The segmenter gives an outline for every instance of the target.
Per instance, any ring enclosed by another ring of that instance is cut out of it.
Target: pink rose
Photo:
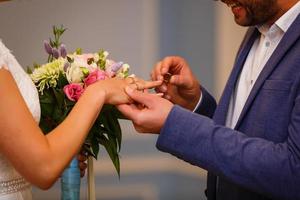
[[[105,80],[105,79],[107,76],[105,72],[101,70],[98,69],[94,71],[89,74],[87,78],[84,79],[84,82],[86,87],[94,83],[99,80]]]
[[[78,101],[78,100],[84,91],[84,90],[81,84],[75,83],[71,83],[71,84],[64,86],[63,90],[66,95],[67,96],[69,100],[74,101]]]

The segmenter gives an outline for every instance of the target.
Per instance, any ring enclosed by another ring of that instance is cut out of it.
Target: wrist
[[[190,95],[188,100],[186,101],[187,105],[184,107],[186,108],[192,111],[193,111],[198,104],[201,96],[201,88],[197,82],[193,88],[193,90],[189,93],[192,95]]]
[[[198,98],[191,99],[193,100],[189,102],[185,107],[186,108],[191,111],[195,110],[195,108],[196,108],[198,104],[200,99],[200,95],[198,96],[196,97]]]
[[[98,104],[105,103],[107,100],[107,92],[102,81],[99,81],[95,83],[91,85],[90,85],[87,87],[85,92],[90,93],[93,97],[93,98]]]

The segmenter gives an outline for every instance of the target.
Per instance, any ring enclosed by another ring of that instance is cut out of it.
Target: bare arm
[[[44,137],[44,135],[33,118],[24,101],[10,72],[4,69],[0,69],[0,150],[10,161],[13,165],[28,181],[41,188],[46,189],[52,185],[66,165],[79,150],[88,132],[100,111],[104,103],[113,103],[115,104],[128,102],[129,100],[123,89],[128,83],[124,80],[111,80],[100,81],[88,87],[65,120],[55,129]]]

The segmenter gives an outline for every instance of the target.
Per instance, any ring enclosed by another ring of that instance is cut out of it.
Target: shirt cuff
[[[201,91],[199,100],[195,107],[193,111],[195,113],[197,109],[201,104],[202,100],[202,93]]]

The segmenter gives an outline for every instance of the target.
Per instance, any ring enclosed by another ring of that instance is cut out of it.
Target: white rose
[[[78,65],[71,64],[71,66],[67,69],[66,76],[69,83],[81,83],[84,77],[84,74],[80,66]]]
[[[123,64],[122,69],[122,73],[128,72],[130,67],[128,64]]]
[[[97,62],[98,62],[100,58],[98,53],[95,53],[93,56],[94,61]]]
[[[109,54],[109,52],[107,51],[105,51],[103,52],[104,58],[107,58]]]

